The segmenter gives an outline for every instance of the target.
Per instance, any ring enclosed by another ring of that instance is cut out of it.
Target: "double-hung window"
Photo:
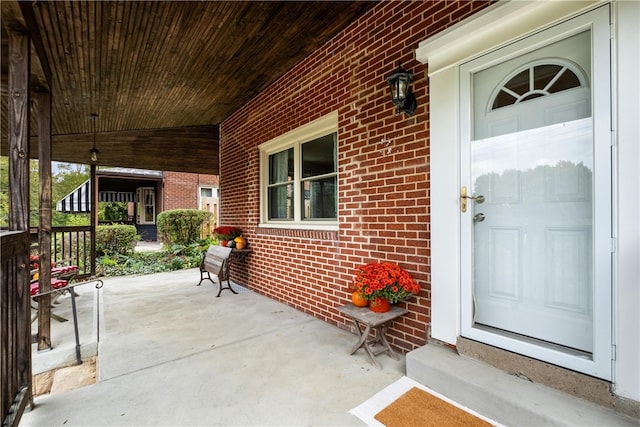
[[[269,226],[299,228],[335,228],[337,224],[337,114],[331,114],[264,144],[260,146],[261,162],[261,224]]]

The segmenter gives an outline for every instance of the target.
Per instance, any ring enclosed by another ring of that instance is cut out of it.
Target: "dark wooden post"
[[[91,221],[91,276],[95,276],[96,272],[96,233],[98,221],[98,184],[96,174],[96,164],[92,163],[90,169],[91,193],[91,215],[90,213]]]
[[[28,81],[30,60],[29,43],[29,36],[13,30],[9,36],[9,120],[9,161],[10,201],[9,229],[16,231],[29,229],[29,123],[30,101]]]
[[[52,173],[51,160],[52,156],[51,123],[51,94],[47,92],[37,92],[35,96],[38,108],[39,164],[39,190],[40,196],[39,219],[39,253],[40,257],[39,288],[42,292],[51,290],[51,244],[52,214]],[[51,295],[41,297],[38,306],[38,350],[51,349]]]
[[[29,148],[30,90],[29,86],[30,66],[30,39],[29,34],[14,30],[8,30],[9,73],[8,84],[9,152],[9,190],[10,194],[9,229],[15,231],[29,231]],[[30,321],[29,268],[29,252],[28,247],[17,258],[18,271],[16,283],[6,283],[10,286],[15,285],[16,307],[16,327],[15,332],[19,337],[15,350],[16,370],[15,374],[18,384],[26,391],[25,399],[32,404],[31,343]],[[21,411],[17,417],[19,421]]]

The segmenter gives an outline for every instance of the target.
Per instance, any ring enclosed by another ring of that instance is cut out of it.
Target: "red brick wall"
[[[381,3],[300,63],[221,125],[221,224],[241,226],[254,252],[232,271],[233,280],[249,285],[252,289],[345,329],[350,323],[335,310],[349,299],[354,268],[368,262],[386,260],[396,262],[410,272],[423,288],[420,296],[405,303],[411,312],[395,323],[390,333],[392,344],[406,351],[425,344],[430,317],[430,260],[428,90],[426,68],[413,58],[419,42],[474,13],[488,3],[463,1],[425,2],[394,1]],[[334,232],[276,229],[259,226],[259,159],[257,146],[333,111],[338,111],[339,230]],[[397,115],[391,103],[385,79],[397,66],[400,59],[404,68],[414,71],[413,89],[419,106],[413,116]]]
[[[163,210],[180,209],[198,209],[199,186],[203,185],[214,186],[218,186],[218,176],[214,175],[207,175],[164,171],[164,191]]]
[[[218,175],[211,175],[199,174],[198,177],[199,185],[202,185],[213,186],[217,187],[219,183],[219,179]]]

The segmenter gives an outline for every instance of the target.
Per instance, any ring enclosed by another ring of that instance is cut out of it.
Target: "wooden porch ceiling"
[[[93,114],[99,115],[95,121],[99,164],[104,165],[218,174],[218,125],[232,113],[301,60],[373,6],[375,2],[348,1],[26,1],[2,0],[2,123],[1,128],[2,154],[6,154],[8,122],[7,86],[8,36],[10,29],[27,30],[32,36],[32,85],[52,92],[53,160],[88,164],[93,140]],[[31,135],[35,136],[37,112],[33,107]],[[37,139],[32,137],[31,154],[37,153]]]

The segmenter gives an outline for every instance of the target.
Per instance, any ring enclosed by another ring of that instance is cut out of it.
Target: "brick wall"
[[[349,327],[349,322],[335,310],[349,300],[354,269],[364,263],[385,260],[396,262],[410,272],[423,288],[420,296],[405,303],[411,312],[395,323],[390,333],[392,344],[405,351],[425,344],[430,317],[430,233],[429,202],[428,84],[425,67],[413,58],[419,42],[485,7],[488,3],[462,1],[432,2],[393,1],[381,3],[300,63],[221,125],[221,224],[241,226],[254,252],[231,271],[233,280],[248,285],[254,290],[343,328]],[[277,229],[259,226],[259,160],[257,146],[333,111],[338,111],[339,230],[333,232]],[[385,79],[399,64],[414,72],[413,90],[419,105],[413,116],[397,115],[391,103]]]
[[[173,172],[165,171],[164,173],[163,210],[180,209],[198,209],[199,186],[203,185],[210,186],[218,186],[218,176],[212,175]]]

